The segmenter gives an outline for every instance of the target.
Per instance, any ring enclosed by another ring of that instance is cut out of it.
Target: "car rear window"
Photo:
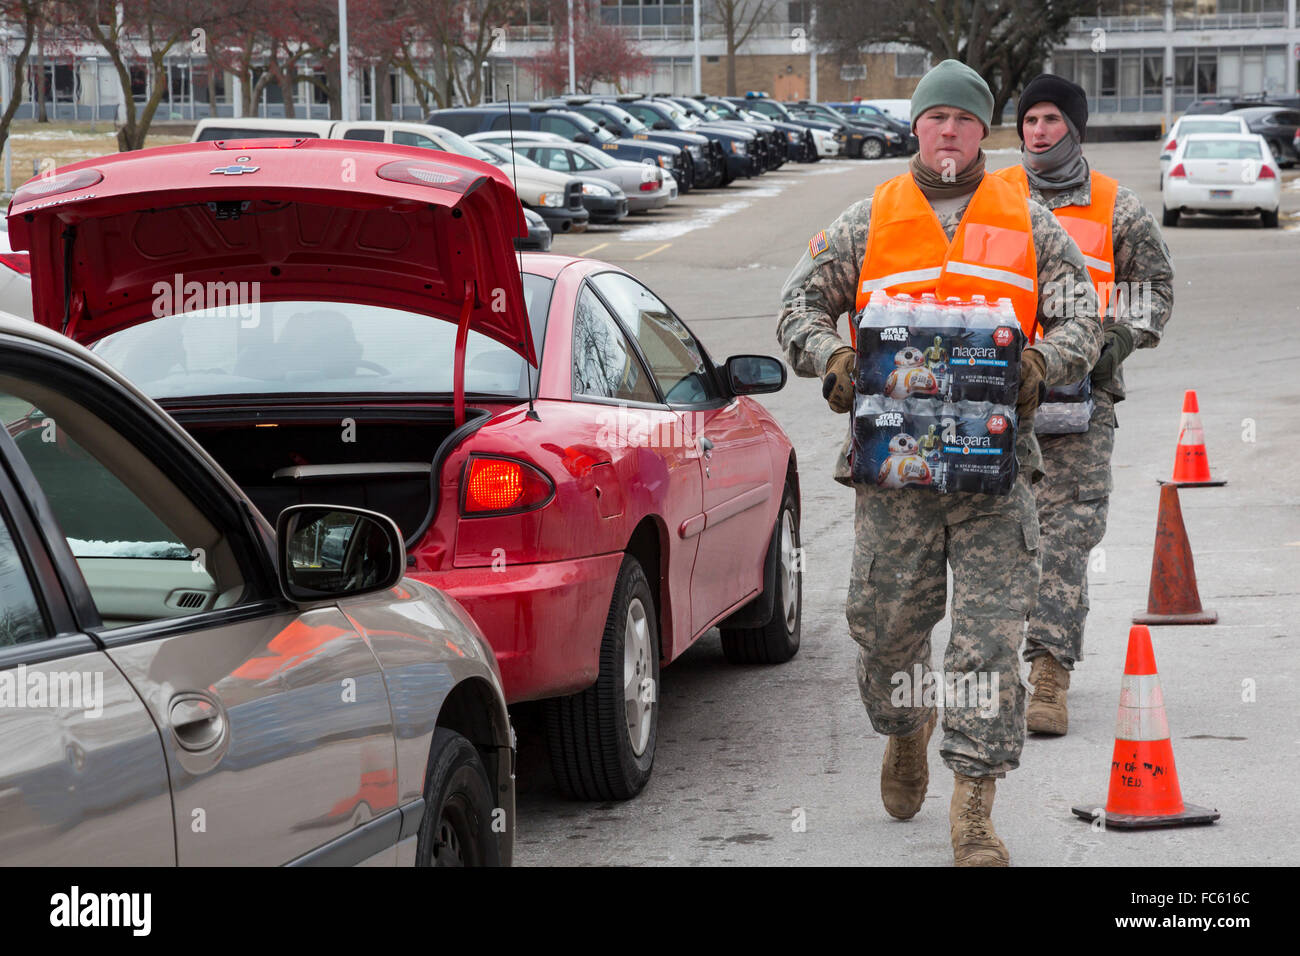
[[[1185,135],[1195,134],[1236,133],[1242,131],[1240,122],[1234,120],[1199,119],[1195,120],[1185,120],[1180,126],[1180,134]]]
[[[210,309],[162,317],[112,334],[96,344],[93,350],[155,399],[247,395],[399,393],[450,394],[453,390],[455,323],[381,306],[323,301],[258,302],[243,309]],[[505,346],[471,329],[466,345],[466,393],[527,397],[528,385],[525,360]],[[535,350],[540,356],[553,280],[525,272],[523,285]]]
[[[1208,140],[1188,142],[1184,156],[1187,159],[1261,159],[1261,151],[1258,142],[1247,140]]]

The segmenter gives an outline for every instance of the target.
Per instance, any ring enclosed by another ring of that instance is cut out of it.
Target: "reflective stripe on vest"
[[[992,301],[1009,297],[1025,335],[1032,341],[1038,308],[1037,270],[1028,205],[1011,184],[985,175],[971,199],[950,243],[933,209],[908,172],[882,183],[873,193],[867,247],[860,273],[854,309],[862,310],[874,290],[882,289],[894,296],[905,292],[915,297],[931,292],[940,300],[953,297],[968,301],[977,293]],[[856,327],[850,324],[851,334],[856,342]]]
[[[1118,187],[1117,180],[1091,170],[1090,204],[1086,206],[1070,205],[1051,210],[1079,248],[1099,298],[1099,312],[1104,317],[1111,299],[1114,283],[1113,219]],[[1027,197],[1031,194],[1024,165],[1018,164],[992,173],[1017,188]]]

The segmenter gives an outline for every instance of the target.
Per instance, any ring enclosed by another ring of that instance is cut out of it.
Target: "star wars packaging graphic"
[[[858,378],[857,389],[862,394],[878,394],[897,399],[933,398],[945,401],[969,401],[1014,404],[1018,391],[1020,354],[1025,340],[1009,298],[991,304],[979,296],[970,301],[947,300],[940,303],[932,293],[915,300],[907,293],[892,297],[877,289],[857,317]]]
[[[1034,418],[1034,430],[1036,434],[1045,435],[1084,433],[1088,430],[1091,417],[1095,405],[1090,378],[1085,377],[1080,383],[1048,390],[1043,403],[1039,405]]]
[[[855,402],[852,441],[852,480],[885,488],[924,488],[940,493],[966,492],[1005,495],[1012,490],[1017,474],[1015,409],[1007,406],[973,402],[945,403],[922,399],[899,400],[877,395],[857,395]]]

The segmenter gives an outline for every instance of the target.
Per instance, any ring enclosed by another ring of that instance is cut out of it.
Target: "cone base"
[[[1211,824],[1220,819],[1220,814],[1217,810],[1186,803],[1181,813],[1157,816],[1118,814],[1105,813],[1104,824],[1107,829],[1136,829]],[[1072,806],[1071,811],[1081,819],[1090,823],[1096,819],[1099,811],[1104,811],[1104,805],[1098,804]]]
[[[1226,479],[1220,480],[1196,481],[1179,481],[1172,479],[1157,479],[1158,484],[1163,485],[1173,485],[1179,487],[1214,487],[1223,486],[1228,483]]]
[[[1217,611],[1208,610],[1179,614],[1162,614],[1151,612],[1147,610],[1138,610],[1132,616],[1132,624],[1153,625],[1208,625],[1217,623],[1218,619]]]

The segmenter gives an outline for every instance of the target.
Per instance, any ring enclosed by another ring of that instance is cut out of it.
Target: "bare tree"
[[[901,42],[929,51],[935,60],[956,59],[974,68],[988,83],[994,95],[993,125],[999,125],[1004,107],[1066,35],[1070,19],[1095,8],[1095,0],[818,0],[815,39],[831,48],[844,62],[858,62],[862,47],[873,42]]]
[[[736,60],[737,52],[749,38],[757,24],[766,20],[777,4],[777,0],[716,0],[710,8],[702,11],[703,21],[717,23],[722,31],[726,46],[726,96],[737,96],[736,71]]]
[[[24,73],[41,19],[42,4],[35,0],[0,0],[0,20],[21,24],[23,43],[14,62],[11,88],[12,94],[0,115],[0,149],[7,139],[13,118],[22,100]]]

